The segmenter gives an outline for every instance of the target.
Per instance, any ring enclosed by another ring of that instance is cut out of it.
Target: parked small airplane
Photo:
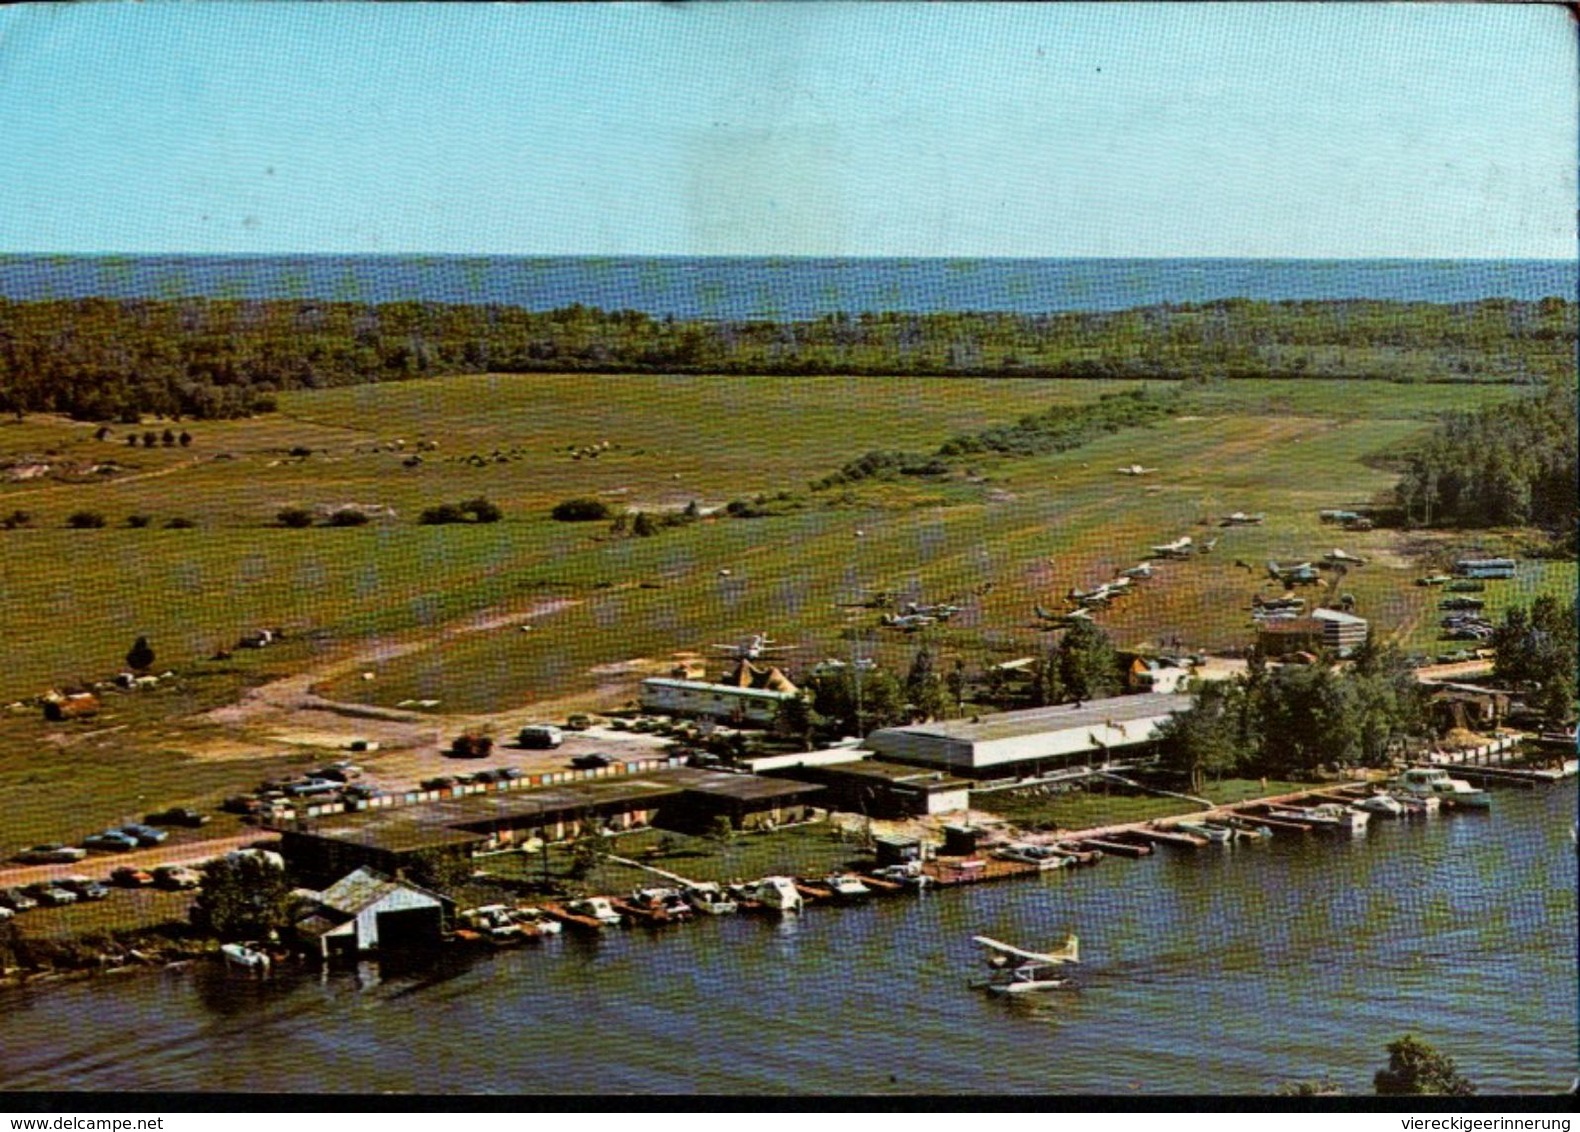
[[[1122,572],[1122,577],[1130,579],[1146,579],[1152,577],[1153,573],[1153,568],[1150,562],[1146,561]]]
[[[1069,979],[1059,977],[1059,967],[1079,963],[1079,940],[1073,933],[1058,950],[1045,953],[1031,952],[985,936],[973,937],[973,942],[987,950],[986,962],[993,974],[988,980],[976,985],[990,993],[1002,995],[1015,995],[1056,989],[1068,985]]]
[[[1324,561],[1332,564],[1361,565],[1366,564],[1366,559],[1358,556],[1352,555],[1340,549],[1336,548],[1324,556]]]
[[[881,619],[880,624],[884,627],[896,629],[907,632],[915,631],[937,624],[938,618],[933,616],[918,614],[884,614]]]
[[[739,659],[755,660],[767,652],[788,651],[794,646],[772,645],[772,639],[764,634],[754,634],[745,641],[737,644],[716,644],[711,647],[722,650]]]
[[[1117,469],[1118,474],[1133,476],[1140,476],[1150,474],[1158,469],[1144,467],[1138,464],[1133,464],[1128,466]]]
[[[1038,618],[1059,625],[1068,625],[1076,621],[1092,621],[1092,614],[1088,609],[1079,608],[1063,613],[1050,612],[1039,604],[1034,606],[1035,613]]]
[[[1155,556],[1170,558],[1180,558],[1189,556],[1193,540],[1190,536],[1182,536],[1170,543],[1154,546],[1150,548]]]
[[[903,607],[902,614],[908,616],[932,617],[939,621],[946,621],[961,611],[960,607],[951,604],[943,603],[929,605],[910,602]]]
[[[1220,526],[1253,525],[1261,524],[1265,519],[1265,514],[1249,514],[1239,511],[1224,517],[1220,522]]]
[[[1284,584],[1313,584],[1319,581],[1318,571],[1308,561],[1291,566],[1285,566],[1270,560],[1267,564],[1268,575],[1273,579]]]

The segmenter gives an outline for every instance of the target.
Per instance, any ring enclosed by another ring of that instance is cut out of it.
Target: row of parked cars
[[[80,846],[70,846],[57,843],[47,843],[33,846],[18,854],[15,859],[21,863],[34,864],[75,863],[86,858],[89,850],[121,852],[163,844],[169,834],[158,826],[181,826],[197,828],[209,823],[209,817],[189,808],[179,807],[150,814],[140,823],[131,823],[103,831],[85,838]]]
[[[514,765],[471,772],[442,775],[422,780],[419,787],[424,790],[443,790],[457,785],[492,784],[516,780],[523,777],[522,771]]]
[[[37,907],[55,907],[109,898],[110,890],[104,883],[85,876],[71,876],[0,890],[0,922]],[[115,869],[109,879],[111,884],[127,888],[156,887],[173,891],[197,888],[201,878],[197,872],[185,866],[162,866],[150,871],[126,867]]]
[[[362,768],[346,759],[308,772],[297,778],[264,781],[251,793],[227,798],[222,804],[221,809],[246,816],[262,814],[278,805],[298,800],[317,801],[336,801],[377,797],[382,793],[378,788],[354,781],[362,776]]]

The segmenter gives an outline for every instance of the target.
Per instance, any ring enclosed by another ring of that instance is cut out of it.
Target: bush
[[[33,517],[29,512],[17,509],[0,521],[0,525],[9,530],[28,526],[32,523]]]
[[[67,527],[74,529],[98,529],[106,526],[106,519],[101,513],[89,511],[78,511],[69,516],[67,520]]]
[[[369,522],[369,516],[362,511],[351,508],[345,508],[333,512],[328,520],[328,525],[336,527],[351,527],[364,525]]]
[[[127,517],[126,523],[129,528],[140,529],[148,527],[152,520],[151,516],[144,514],[134,514]]]
[[[197,527],[197,522],[189,518],[177,516],[170,519],[165,523],[165,529],[192,529]]]
[[[312,524],[312,514],[304,508],[286,508],[277,513],[276,520],[282,526],[295,529],[306,528]]]
[[[465,513],[469,514],[472,520],[478,523],[493,523],[502,519],[503,513],[499,507],[484,497],[480,496],[460,503],[460,509]]]
[[[448,503],[424,509],[419,516],[419,523],[426,525],[438,525],[465,522],[467,517],[458,505]]]
[[[565,522],[596,521],[606,520],[611,516],[608,506],[601,501],[594,499],[579,498],[565,500],[555,505],[551,512],[551,517],[555,520]]]

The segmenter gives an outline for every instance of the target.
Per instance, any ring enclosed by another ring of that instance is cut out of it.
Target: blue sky
[[[0,8],[0,252],[401,252],[539,254],[1572,257],[1577,156],[1575,28],[1564,9],[1546,5],[1144,4],[316,5],[151,3]]]

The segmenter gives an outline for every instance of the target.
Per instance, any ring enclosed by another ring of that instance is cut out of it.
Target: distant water
[[[545,310],[576,304],[690,319],[810,318],[832,313],[982,311],[1029,313],[1072,310],[1107,310],[1238,297],[1266,301],[1358,299],[1459,303],[1499,297],[1532,301],[1551,296],[1575,298],[1580,287],[1576,261],[1524,260],[1012,259],[647,258],[414,256],[46,256],[0,255],[0,297],[12,299],[197,297],[498,304]]]
[[[0,992],[0,1090],[508,1093],[569,1093],[581,1098],[620,1093],[845,1094],[1269,1094],[1282,1082],[1331,1074],[1350,1095],[1369,1095],[1387,1043],[1411,1032],[1453,1058],[1482,1093],[1561,1093],[1577,1075],[1576,792],[1574,782],[1542,791],[1498,790],[1492,812],[1407,821],[1376,819],[1363,837],[1311,836],[1104,861],[1099,867],[843,908],[815,908],[785,921],[743,917],[559,939],[496,955],[449,956],[428,970],[284,970],[262,984],[230,976],[216,963],[180,971]],[[1042,946],[1074,929],[1082,937],[1078,987],[1018,1003],[991,999],[967,985],[983,971],[972,934]]]

